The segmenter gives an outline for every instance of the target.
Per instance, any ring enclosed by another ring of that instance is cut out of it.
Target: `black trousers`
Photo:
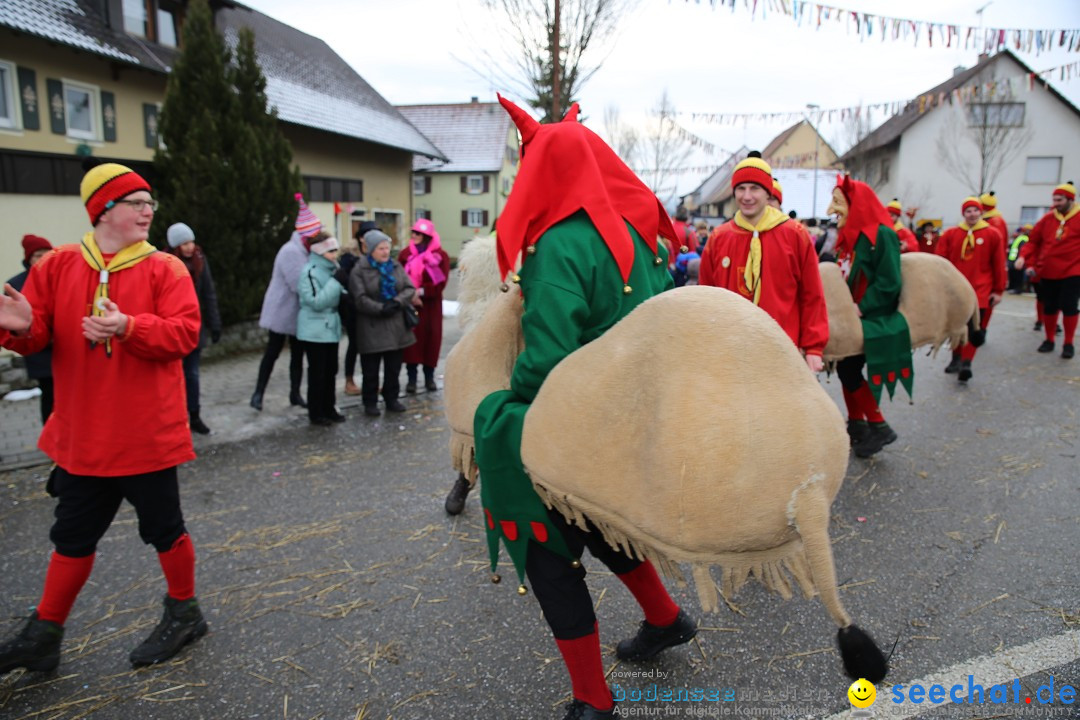
[[[159,553],[168,551],[179,537],[186,532],[180,504],[176,466],[144,474],[114,477],[105,477],[74,475],[58,467],[53,478],[53,490],[59,499],[55,512],[55,521],[50,532],[50,539],[60,554],[70,557],[84,557],[94,553],[98,543],[110,526],[123,500],[130,502],[136,510],[139,535],[145,543],[153,545]]]
[[[1063,316],[1074,316],[1080,314],[1080,275],[1057,279],[1051,279],[1043,278],[1040,282],[1040,292],[1043,305],[1044,313],[1050,315],[1055,314],[1060,311]]]
[[[42,393],[40,397],[40,411],[43,426],[51,414],[53,409],[54,399],[54,381],[51,376],[43,378],[35,378]]]
[[[360,355],[362,374],[362,401],[365,406],[376,406],[379,393],[379,370],[381,364],[383,373],[382,388],[382,396],[387,401],[397,399],[400,394],[400,372],[403,359],[403,349],[378,353],[365,353]]]
[[[585,581],[586,571],[582,563],[575,568],[569,560],[545,548],[531,539],[526,556],[526,575],[555,638],[567,640],[583,637],[593,633],[596,623],[593,602]],[[643,562],[609,546],[595,526],[588,522],[589,532],[568,524],[557,511],[549,510],[549,517],[566,542],[568,548],[575,557],[580,557],[585,548],[616,575],[622,575],[636,569]]]
[[[338,343],[317,343],[304,341],[304,346],[308,362],[307,398],[309,419],[314,420],[333,417],[337,413],[336,408],[335,386],[338,367]]]
[[[857,355],[844,358],[837,362],[836,370],[843,388],[849,392],[855,392],[860,388],[864,381],[862,371],[865,364],[865,355]]]
[[[290,352],[290,393],[299,394],[302,376],[303,350],[302,345],[294,336],[282,334],[270,331],[267,345],[258,371],[257,390],[264,391],[267,385],[275,363],[283,348],[286,340],[289,340]]]
[[[187,408],[189,417],[194,418],[200,416],[200,381],[199,374],[200,368],[201,348],[197,348],[182,359],[182,365],[185,382]]]

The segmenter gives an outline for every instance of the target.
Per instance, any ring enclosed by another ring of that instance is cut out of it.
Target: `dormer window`
[[[149,28],[147,8],[147,0],[123,0],[123,23],[125,32],[139,37],[148,38],[150,28]]]
[[[178,4],[172,0],[123,0],[123,26],[126,33],[171,47],[178,47]]]

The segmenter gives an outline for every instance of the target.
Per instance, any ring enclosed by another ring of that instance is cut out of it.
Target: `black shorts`
[[[1074,316],[1080,314],[1080,274],[1059,279],[1049,279],[1043,278],[1040,282],[1040,292],[1045,314],[1052,315],[1061,312],[1065,316]]]

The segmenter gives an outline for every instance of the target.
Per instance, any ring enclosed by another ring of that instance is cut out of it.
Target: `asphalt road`
[[[532,595],[519,598],[508,562],[500,586],[489,583],[480,507],[474,496],[462,517],[447,517],[441,503],[452,481],[440,393],[419,396],[407,415],[373,420],[352,412],[349,421],[333,428],[311,428],[301,415],[266,435],[210,448],[180,472],[185,513],[198,553],[198,594],[211,626],[211,633],[165,666],[131,671],[126,655],[158,621],[164,587],[154,553],[138,540],[133,512],[126,506],[102,543],[94,573],[68,621],[62,664],[53,676],[17,671],[0,679],[0,718],[284,718],[456,718],[561,719],[570,683]],[[1080,686],[1080,579],[1075,552],[1080,536],[1080,361],[1034,353],[1042,336],[1031,331],[1031,299],[1010,297],[996,313],[967,388],[941,372],[948,358],[917,355],[914,404],[903,396],[883,408],[901,439],[872,461],[853,459],[833,511],[831,531],[843,601],[854,619],[892,654],[890,676],[879,687],[874,717],[959,718],[1080,717],[1080,705],[1023,703],[1045,684]],[[701,619],[699,639],[640,667],[616,663],[613,645],[636,629],[639,612],[618,581],[586,558],[612,684],[630,696],[657,688],[714,690],[731,702],[645,700],[621,704],[633,717],[847,717],[847,684],[835,648],[835,629],[818,600],[783,600],[749,584],[721,614],[702,616],[692,587],[672,589],[676,599]],[[38,599],[45,568],[52,507],[41,468],[0,473],[0,635],[11,634]],[[1019,704],[891,705],[892,685],[919,682],[968,683],[968,671],[987,686],[1019,677]],[[688,426],[704,442],[714,441],[707,428]],[[836,378],[824,386],[840,402]]]

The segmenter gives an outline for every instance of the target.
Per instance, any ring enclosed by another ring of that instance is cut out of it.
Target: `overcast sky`
[[[627,122],[641,123],[666,88],[674,108],[682,112],[759,112],[800,111],[810,102],[826,108],[910,99],[948,78],[956,66],[973,66],[978,52],[927,46],[923,37],[918,47],[902,41],[860,40],[835,23],[816,30],[798,26],[778,12],[761,19],[761,9],[769,0],[760,0],[757,19],[739,3],[737,9],[711,7],[708,0],[638,0],[637,8],[622,19],[617,36],[591,60],[604,63],[580,93],[580,101],[589,126],[603,135],[604,108],[615,104]],[[485,101],[495,100],[495,90],[513,95],[512,88],[498,87],[465,64],[482,65],[477,47],[497,48],[500,34],[493,15],[477,0],[246,0],[245,4],[324,40],[392,104],[466,102],[474,95]],[[871,14],[961,25],[979,25],[978,8],[986,6],[982,20],[986,27],[1080,29],[1080,0],[992,0],[879,0],[825,0],[829,4]],[[697,152],[689,162],[695,166],[720,164],[724,151],[744,145],[760,149],[790,122],[747,123],[734,126],[709,124],[682,117],[682,125],[718,148],[713,156]],[[1080,52],[1056,51],[1018,55],[1036,71],[1080,61]],[[1052,84],[1075,104],[1080,104],[1080,73],[1070,81]],[[702,174],[687,173],[680,178],[679,193],[690,191],[706,177]],[[842,145],[843,128],[837,123],[821,127],[826,140]],[[875,125],[886,118],[875,115]]]

